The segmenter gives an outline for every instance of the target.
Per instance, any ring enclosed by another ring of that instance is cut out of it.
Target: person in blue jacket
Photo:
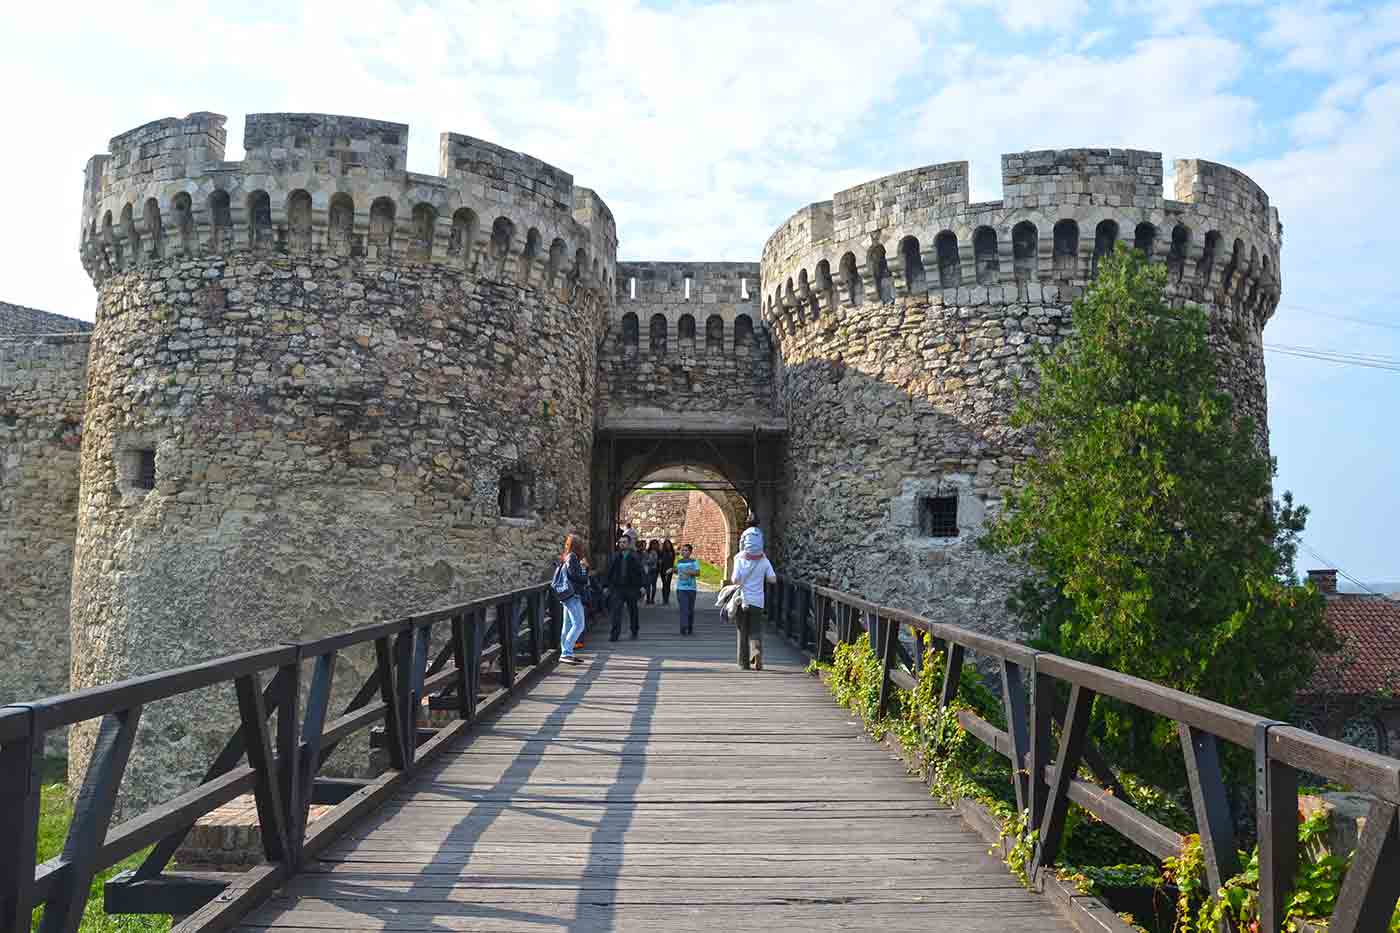
[[[682,544],[679,559],[675,564],[676,582],[676,594],[679,610],[680,634],[684,636],[693,634],[694,622],[694,608],[697,595],[697,582],[700,571],[700,562],[692,557],[693,550],[690,544]]]

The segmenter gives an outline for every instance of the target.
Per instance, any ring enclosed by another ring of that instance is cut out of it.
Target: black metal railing
[[[1158,859],[1180,854],[1184,837],[1134,807],[1088,735],[1092,704],[1101,695],[1174,721],[1179,735],[1210,890],[1215,891],[1240,869],[1220,755],[1220,740],[1253,752],[1256,766],[1260,930],[1280,930],[1298,862],[1298,774],[1316,774],[1372,797],[1370,810],[1328,928],[1333,933],[1385,933],[1400,892],[1400,760],[1361,749],[1276,721],[1147,681],[887,607],[819,585],[781,578],[768,597],[775,625],[820,661],[830,657],[834,645],[853,642],[866,631],[883,668],[878,704],[883,715],[891,684],[912,691],[919,659],[930,645],[946,658],[940,708],[956,699],[966,655],[971,652],[999,667],[1006,731],[965,709],[956,714],[964,729],[1009,760],[1017,808],[1028,814],[1028,826],[1038,831],[1030,878],[1056,861],[1071,800]],[[906,655],[899,642],[906,633],[917,650]],[[1088,769],[1096,781],[1079,778],[1081,767]]]
[[[540,584],[313,640],[278,645],[0,710],[0,933],[28,933],[34,909],[44,907],[40,933],[75,933],[81,920],[94,876],[150,846],[141,866],[108,882],[105,895],[111,912],[189,913],[182,929],[226,929],[324,848],[353,821],[386,799],[419,765],[498,707],[533,675],[557,661],[560,608],[549,586]],[[226,684],[234,687],[240,724],[195,788],[115,826],[110,826],[143,708],[151,703]],[[254,794],[265,863],[226,881],[166,871],[171,859],[198,818],[250,790]],[[101,720],[61,855],[36,866],[36,841],[40,808],[39,755],[49,732],[94,719]],[[389,769],[377,778],[358,780],[319,779],[323,764],[349,735],[382,724],[379,744],[387,753]],[[375,666],[340,714],[331,718],[330,707],[338,654],[360,645],[373,645]],[[424,708],[451,709],[456,717],[437,730],[424,725]],[[433,658],[428,658],[435,625],[449,628]],[[336,805],[311,825],[307,823],[312,803]],[[494,691],[488,678],[500,672]]]

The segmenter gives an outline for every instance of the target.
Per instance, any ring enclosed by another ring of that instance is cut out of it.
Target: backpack
[[[561,561],[558,565],[551,581],[551,588],[561,602],[566,601],[575,595],[574,588],[568,577],[565,564]]]

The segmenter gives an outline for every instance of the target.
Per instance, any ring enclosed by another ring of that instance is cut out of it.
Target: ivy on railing
[[[808,670],[823,673],[836,702],[860,715],[873,738],[893,737],[918,765],[934,796],[951,805],[964,798],[976,801],[1001,824],[999,847],[1009,868],[1024,884],[1031,885],[1029,873],[1037,841],[1037,830],[1029,825],[1028,811],[1015,809],[1012,783],[1003,758],[968,732],[958,720],[958,712],[970,711],[1000,729],[1005,728],[1002,704],[970,666],[961,669],[957,694],[951,702],[940,706],[946,655],[930,644],[916,666],[913,689],[891,688],[884,698],[884,714],[880,713],[883,664],[866,631],[851,641],[833,645],[829,664],[813,661]],[[1212,895],[1208,885],[1205,855],[1188,813],[1164,792],[1128,773],[1117,775],[1137,808],[1164,824],[1187,834],[1180,855],[1164,859],[1160,865],[1129,862],[1142,851],[1082,808],[1071,806],[1055,873],[1087,894],[1096,895],[1132,888],[1151,891],[1158,902],[1175,906],[1174,933],[1215,933],[1227,929],[1259,933],[1259,851],[1238,854],[1241,870]],[[1319,930],[1334,911],[1351,859],[1329,852],[1323,843],[1328,829],[1327,811],[1321,810],[1298,822],[1299,861],[1285,916],[1286,931]],[[1397,906],[1388,930],[1400,933],[1400,910]]]

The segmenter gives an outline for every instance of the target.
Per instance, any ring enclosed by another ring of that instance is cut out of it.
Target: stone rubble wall
[[[774,548],[787,574],[828,579],[836,586],[943,621],[1009,637],[1020,637],[1004,606],[1017,574],[1005,561],[981,551],[976,542],[1001,504],[1017,465],[1033,454],[1030,437],[1009,426],[1018,381],[1034,384],[1033,348],[1052,345],[1072,332],[1071,304],[1091,284],[1097,261],[1118,240],[1143,243],[1152,261],[1168,265],[1168,299],[1205,306],[1226,386],[1268,446],[1262,332],[1278,301],[1277,259],[1282,227],[1262,190],[1234,169],[1194,160],[1177,162],[1177,201],[1162,199],[1160,155],[1128,150],[1068,150],[1003,156],[1005,201],[966,204],[965,162],[902,173],[864,185],[798,212],[768,240],[763,261],[764,314],[777,345],[780,390],[789,430]],[[926,496],[957,500],[958,535],[932,538],[919,529],[919,503]]]
[[[0,580],[4,584],[0,605],[0,639],[7,647],[6,663],[0,667],[0,704],[28,701],[69,691],[68,611],[79,490],[78,475],[89,337],[88,333],[0,338]],[[47,742],[49,752],[61,753],[66,736],[53,734]]]
[[[588,527],[588,458],[592,449],[597,343],[610,291],[600,286],[613,256],[591,257],[570,176],[523,156],[463,137],[444,140],[447,181],[402,172],[403,125],[309,115],[254,115],[248,160],[237,164],[178,158],[195,134],[168,141],[180,125],[155,124],[146,143],[114,139],[113,152],[132,154],[120,171],[101,169],[90,211],[154,197],[161,210],[181,192],[234,191],[310,192],[311,221],[272,198],[271,218],[235,208],[230,229],[196,213],[190,228],[135,225],[122,251],[99,236],[88,266],[100,294],[83,442],[71,627],[74,687],[93,685],[277,642],[305,638],[546,579],[565,533]],[[124,788],[127,803],[147,804],[187,788],[235,726],[231,691],[220,688],[148,707]],[[438,250],[461,230],[401,222],[433,216],[421,204],[441,204],[438,221],[460,202],[478,204],[481,217],[509,216],[510,238],[462,238],[459,253]],[[321,208],[330,195],[351,192],[356,206],[348,249]],[[371,669],[368,651],[354,651],[337,666],[337,705]],[[562,232],[578,250],[573,267],[552,269],[546,239]],[[93,741],[91,724],[74,732],[70,773],[81,774]],[[591,229],[611,231],[612,216],[590,191],[581,208]],[[133,470],[142,450],[155,452],[155,487],[142,490]],[[362,210],[394,203],[398,224],[365,226]],[[502,491],[518,484],[528,503],[520,515],[505,514]],[[154,147],[141,172],[129,168],[148,145]]]
[[[723,413],[741,422],[744,418],[771,419],[774,409],[771,340],[759,312],[759,266],[752,263],[620,263],[618,269],[617,290],[600,356],[600,417],[625,417],[637,415]],[[690,280],[690,298],[686,297],[686,280]]]

